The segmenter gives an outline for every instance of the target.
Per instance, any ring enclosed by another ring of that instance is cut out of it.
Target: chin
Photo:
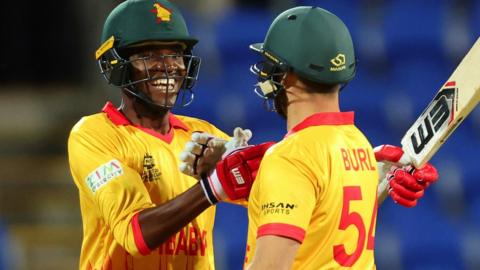
[[[166,100],[165,97],[157,98],[153,99],[152,101],[159,106],[172,107],[173,107],[176,101],[177,97],[176,95],[174,98],[171,98]]]

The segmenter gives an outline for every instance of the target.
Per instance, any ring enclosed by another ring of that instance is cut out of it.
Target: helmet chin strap
[[[141,103],[146,107],[153,112],[158,113],[166,114],[169,110],[170,112],[171,107],[169,107],[155,103],[151,98],[144,93],[140,91],[136,91],[131,89],[134,86],[131,86],[121,89],[132,95]]]
[[[156,103],[148,96],[144,93],[140,91],[136,91],[129,88],[131,87],[133,88],[132,86],[128,86],[128,87],[123,88],[123,90],[134,96],[139,99],[143,102],[148,105],[159,107],[163,107],[166,108],[166,106],[160,105]]]

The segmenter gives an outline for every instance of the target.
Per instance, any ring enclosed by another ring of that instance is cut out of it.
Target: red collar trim
[[[109,100],[102,109],[102,112],[106,113],[109,119],[116,125],[131,125],[131,122],[114,106]]]
[[[185,125],[182,121],[173,114],[171,113],[169,113],[169,120],[170,124],[173,128],[177,129],[179,128],[184,130],[185,131],[189,131],[189,127]]]
[[[138,128],[145,132],[150,134],[163,140],[168,143],[172,142],[173,136],[173,129],[182,129],[188,132],[189,128],[181,120],[176,117],[171,113],[169,113],[169,122],[171,127],[172,127],[168,133],[164,135],[157,132],[151,129],[141,126],[137,124],[133,124],[126,118],[124,114],[117,109],[111,102],[107,102],[103,108],[102,112],[106,113],[109,119],[116,125],[130,125]]]
[[[354,125],[354,111],[349,112],[335,112],[317,113],[310,116],[306,118],[301,122],[292,128],[285,136],[286,137],[304,129],[311,126],[330,125]]]

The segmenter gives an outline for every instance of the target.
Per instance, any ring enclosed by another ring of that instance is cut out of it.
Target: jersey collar
[[[301,122],[292,128],[285,136],[286,137],[304,129],[308,127],[314,126],[329,125],[354,125],[354,114],[353,110],[348,112],[332,112],[318,113],[311,115],[306,118]]]
[[[153,130],[143,127],[139,125],[133,124],[126,118],[124,114],[117,109],[111,102],[107,102],[103,108],[102,111],[107,114],[108,118],[117,126],[122,125],[129,125],[134,126],[144,131],[169,143],[171,142],[173,138],[173,129],[180,129],[187,131],[189,130],[188,126],[187,126],[179,119],[173,114],[169,112],[169,118],[170,126],[173,128],[165,135],[158,133]]]

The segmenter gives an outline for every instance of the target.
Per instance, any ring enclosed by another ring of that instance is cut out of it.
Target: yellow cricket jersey
[[[202,131],[227,140],[228,136],[209,123],[198,119],[170,114],[169,118],[171,129],[168,134],[163,135],[141,126],[131,124],[128,119],[109,102],[100,113],[82,118],[72,129],[68,143],[69,162],[72,175],[79,192],[81,211],[83,223],[83,239],[79,269],[214,269],[214,261],[212,235],[215,211],[215,207],[210,207],[158,248],[154,250],[149,250],[143,239],[137,217],[139,211],[171,200],[198,182],[193,178],[179,172],[179,155],[194,131]]]
[[[249,218],[247,251],[244,265],[250,264],[255,250],[256,238],[267,235],[275,235],[293,239],[301,243],[295,258],[293,269],[311,270],[328,269],[340,269],[344,267],[354,269],[375,269],[373,249],[374,245],[375,223],[377,210],[376,199],[378,176],[375,159],[371,145],[365,137],[353,124],[354,112],[322,113],[311,115],[291,130],[284,139],[269,149],[263,159],[249,198],[248,211]]]

